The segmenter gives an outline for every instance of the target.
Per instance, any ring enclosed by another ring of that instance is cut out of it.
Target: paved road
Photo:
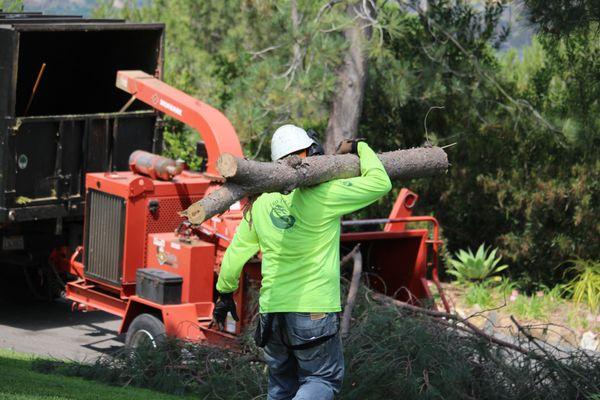
[[[108,353],[123,346],[123,338],[117,337],[117,332],[120,322],[118,318],[103,312],[71,312],[70,303],[62,299],[51,303],[38,302],[25,304],[21,303],[13,304],[0,302],[0,348],[6,348],[21,352],[41,355],[64,359],[82,360],[91,360],[104,353]]]

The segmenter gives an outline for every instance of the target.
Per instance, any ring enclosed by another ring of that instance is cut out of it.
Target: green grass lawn
[[[145,389],[113,387],[80,378],[68,377],[57,375],[47,375],[32,370],[32,356],[25,355],[0,349],[0,399],[33,400],[126,400],[170,400],[181,399],[181,396],[171,396]]]

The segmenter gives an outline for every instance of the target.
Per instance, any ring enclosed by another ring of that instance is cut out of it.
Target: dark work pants
[[[273,320],[270,337],[264,349],[265,359],[269,368],[268,400],[328,400],[333,399],[335,394],[339,393],[344,373],[344,362],[337,313],[281,313]],[[335,336],[313,347],[300,350],[292,350],[287,346],[297,346],[331,334]],[[264,324],[265,315],[260,315]]]

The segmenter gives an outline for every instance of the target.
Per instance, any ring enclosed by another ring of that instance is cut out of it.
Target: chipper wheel
[[[141,346],[150,346],[151,348],[155,348],[166,339],[166,334],[165,327],[162,321],[156,317],[148,313],[144,313],[136,317],[132,322],[127,331],[125,345],[130,348],[137,348]]]

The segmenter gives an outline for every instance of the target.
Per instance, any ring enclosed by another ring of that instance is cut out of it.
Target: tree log
[[[246,196],[269,192],[282,192],[287,193],[298,187],[307,187],[335,179],[360,176],[360,162],[358,156],[352,154],[315,156],[302,159],[297,156],[291,156],[276,162],[260,162],[238,158],[227,153],[218,158],[217,169],[227,181],[222,186],[191,206],[181,214],[194,224],[199,224],[213,216],[224,212],[233,204]],[[391,179],[410,179],[438,175],[445,172],[449,166],[446,153],[440,147],[429,147],[395,151],[378,154],[379,158]]]

